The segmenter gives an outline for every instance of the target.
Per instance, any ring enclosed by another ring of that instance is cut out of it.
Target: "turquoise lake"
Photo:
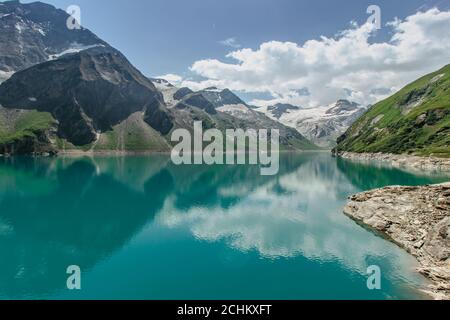
[[[0,299],[424,299],[417,289],[427,284],[426,280],[415,272],[416,260],[400,248],[358,225],[341,212],[349,196],[358,192],[388,185],[416,185],[444,182],[450,178],[423,174],[419,175],[374,164],[363,164],[333,158],[327,153],[281,154],[279,175],[262,177],[258,166],[174,166],[167,156],[82,157],[38,158],[24,157],[0,158]],[[81,290],[71,291],[66,288],[67,268],[70,264],[81,267]],[[382,273],[381,290],[367,290],[367,268],[370,264],[380,266]]]

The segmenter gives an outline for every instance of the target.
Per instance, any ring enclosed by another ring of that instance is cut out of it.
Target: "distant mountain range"
[[[351,125],[355,121],[368,109],[355,103],[344,100],[339,100],[333,105],[314,108],[305,108],[288,104],[278,104],[271,106],[258,108],[257,110],[278,121],[285,125],[296,129],[309,140],[322,147],[330,148],[335,146],[337,138],[345,132]]]
[[[204,128],[217,128],[221,130],[237,128],[248,129],[280,129],[280,147],[287,150],[312,149],[318,148],[295,130],[273,120],[253,110],[229,90],[219,90],[211,88],[198,92],[185,88],[177,88],[163,79],[147,79],[118,51],[86,29],[70,30],[66,27],[68,13],[43,3],[22,4],[17,1],[0,2],[0,83],[0,135],[0,153],[26,154],[31,153],[56,153],[60,151],[169,151],[171,147],[170,134],[176,128],[186,128],[192,131],[194,121],[203,121]]]
[[[188,88],[178,88],[167,81],[163,79],[152,79],[153,83],[162,94],[167,107],[171,111],[176,110],[176,127],[192,128],[191,119],[202,120],[207,129],[213,127],[223,130],[227,128],[258,129],[278,129],[280,133],[280,142],[283,149],[296,150],[294,149],[311,150],[319,149],[316,146],[306,139],[296,130],[280,123],[253,109],[231,91],[227,89],[221,90],[214,87],[195,92]],[[185,122],[187,118],[190,122]]]
[[[450,157],[450,64],[435,72],[425,76],[410,84],[392,96],[378,103],[372,107],[349,128],[338,140],[338,145],[334,151],[340,152],[345,151],[361,153],[365,152],[372,153],[407,153],[425,156],[435,156]]]

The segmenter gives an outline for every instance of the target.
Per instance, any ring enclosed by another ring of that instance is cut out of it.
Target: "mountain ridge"
[[[194,119],[203,120],[205,129],[216,128],[221,130],[237,128],[246,129],[278,129],[280,133],[280,140],[281,148],[285,150],[294,150],[298,149],[311,150],[320,149],[305,138],[297,131],[269,118],[263,114],[256,111],[249,106],[229,89],[208,88],[195,92],[186,88],[178,88],[166,80],[162,79],[152,79],[156,87],[161,91],[165,101],[169,110],[177,110],[178,115],[175,115],[175,123],[184,123],[177,127],[184,127],[193,128],[193,122],[186,123],[185,119],[190,117],[185,115],[191,113]],[[180,100],[175,97],[180,90],[183,90],[185,94],[179,96]],[[184,118],[178,113],[184,113]]]
[[[346,131],[344,135],[338,138],[338,145],[333,152],[378,153],[411,154],[425,156],[450,157],[450,64],[430,74],[426,75],[411,83],[393,95],[373,106]]]

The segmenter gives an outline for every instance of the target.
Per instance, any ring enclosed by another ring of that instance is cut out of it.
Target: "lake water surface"
[[[417,290],[427,282],[414,271],[416,260],[393,244],[364,229],[342,213],[347,197],[361,191],[389,185],[417,185],[447,181],[444,177],[413,174],[394,169],[336,159],[326,153],[282,154],[279,174],[273,177],[261,176],[258,166],[174,166],[166,156],[141,156],[78,158],[0,158],[0,299],[298,299],[423,299]],[[82,271],[81,291],[69,291],[66,286],[68,265],[79,265]],[[382,289],[372,291],[367,289],[367,268],[370,264],[380,266],[382,273]]]

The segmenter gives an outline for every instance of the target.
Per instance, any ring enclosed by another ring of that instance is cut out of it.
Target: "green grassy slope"
[[[5,109],[0,107],[0,146],[20,140],[26,137],[34,137],[39,132],[50,129],[54,125],[55,121],[49,113],[45,112],[18,110],[13,109],[11,110]]]
[[[90,144],[81,146],[75,146],[66,140],[61,138],[57,138],[57,148],[62,151],[105,152],[165,152],[170,151],[170,147],[165,138],[143,121],[143,116],[139,113],[134,113],[129,118],[114,126],[111,130],[101,133],[96,141]]]
[[[92,147],[94,151],[126,151],[137,152],[148,151],[161,152],[170,151],[170,147],[167,141],[155,130],[143,121],[142,115],[135,113],[121,123],[113,127],[112,131],[108,131],[101,134],[98,140]]]
[[[360,119],[355,122],[343,136],[338,139],[337,151],[347,151],[361,153],[365,152],[374,153],[379,152],[400,154],[405,153],[427,156],[450,157],[450,64],[440,70],[425,76],[410,84],[394,95],[378,103],[368,110]]]

